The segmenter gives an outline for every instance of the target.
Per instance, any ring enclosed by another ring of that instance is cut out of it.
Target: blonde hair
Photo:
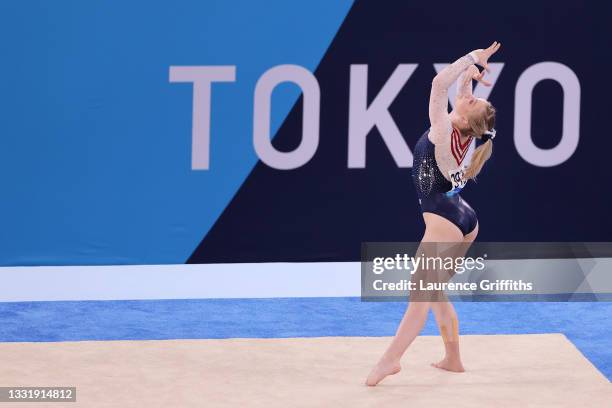
[[[493,143],[491,139],[489,139],[475,149],[470,163],[463,176],[468,179],[474,179],[480,172],[486,161],[491,157],[493,149]],[[494,128],[496,111],[494,107],[488,102],[483,114],[476,117],[468,119],[468,123],[471,131],[475,136],[479,138],[488,131]]]

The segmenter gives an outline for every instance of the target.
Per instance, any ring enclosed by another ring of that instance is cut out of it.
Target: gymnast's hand
[[[478,68],[474,65],[470,65],[466,70],[467,74],[462,78],[463,84],[471,84],[471,80],[475,80],[481,83],[486,86],[491,86],[492,84],[488,81],[484,79],[485,71],[480,72]]]
[[[501,46],[500,42],[495,41],[486,49],[479,49],[472,51],[477,59],[477,64],[481,66],[487,71],[489,71],[488,64],[488,60],[492,55],[498,51]]]
[[[484,76],[486,71],[484,69],[481,73],[476,67],[476,71],[472,77],[472,79],[477,81],[481,83],[486,86],[490,86],[492,85],[491,82],[488,81],[484,79]]]

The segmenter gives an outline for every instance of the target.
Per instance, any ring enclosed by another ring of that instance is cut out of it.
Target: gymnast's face
[[[486,112],[487,107],[490,103],[488,101],[482,98],[477,98],[472,95],[467,95],[456,98],[455,108],[456,112],[465,120],[466,124],[476,120],[482,117]]]

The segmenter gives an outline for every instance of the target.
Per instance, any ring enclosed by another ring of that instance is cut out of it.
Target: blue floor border
[[[275,298],[271,299],[216,299],[182,300],[12,302],[0,304],[0,342],[23,342],[105,340],[186,339],[318,337],[323,336],[393,336],[407,304],[399,302],[363,302],[358,298]],[[533,302],[482,302],[456,302],[455,306],[460,318],[462,334],[511,334],[564,333],[591,362],[610,380],[612,375],[612,303],[596,302],[537,303]],[[438,334],[431,314],[422,334]]]

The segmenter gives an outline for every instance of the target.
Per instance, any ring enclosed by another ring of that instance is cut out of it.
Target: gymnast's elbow
[[[432,80],[432,85],[431,83],[432,88],[443,88],[442,80],[441,79],[439,74],[435,76],[434,77]]]

